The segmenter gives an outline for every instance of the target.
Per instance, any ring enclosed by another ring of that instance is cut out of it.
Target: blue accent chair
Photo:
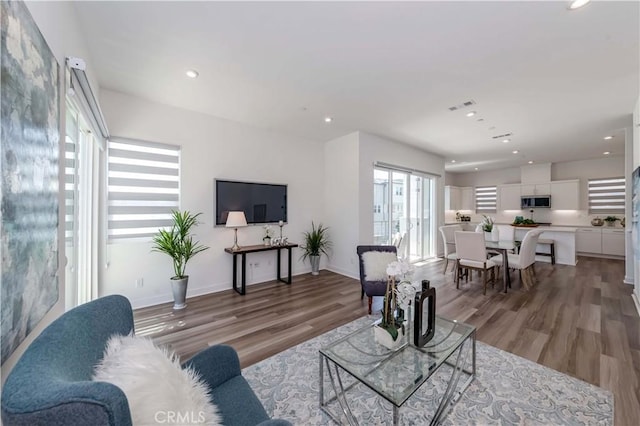
[[[93,425],[127,426],[132,424],[128,403],[124,393],[116,386],[109,383],[90,381],[94,367],[102,357],[108,338],[114,334],[128,335],[134,327],[131,305],[125,297],[116,295],[101,298],[77,307],[65,313],[46,328],[27,349],[8,377],[2,389],[1,406],[2,425],[7,426],[20,425],[29,426],[46,425],[50,426]],[[237,353],[230,346],[218,345],[205,349],[184,364],[195,369],[210,388],[213,401],[217,406],[225,425],[287,426],[289,422],[282,420],[271,420],[246,380],[242,377]]]

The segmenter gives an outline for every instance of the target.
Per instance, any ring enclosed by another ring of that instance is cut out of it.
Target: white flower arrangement
[[[269,239],[273,237],[273,230],[270,225],[264,225],[263,227],[265,234],[263,238],[263,240],[265,239]]]
[[[403,259],[399,259],[388,264],[386,271],[387,275],[396,277],[397,281],[400,282],[409,280],[414,271],[414,267],[407,260]]]

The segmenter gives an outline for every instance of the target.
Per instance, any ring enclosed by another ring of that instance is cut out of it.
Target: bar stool
[[[536,255],[545,256],[549,256],[551,259],[551,264],[555,266],[555,243],[553,239],[539,239],[537,244],[542,244],[549,245],[550,249],[549,253],[543,252],[537,252]]]

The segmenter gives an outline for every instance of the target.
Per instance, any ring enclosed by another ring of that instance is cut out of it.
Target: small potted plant
[[[273,236],[273,230],[271,226],[269,225],[265,225],[263,226],[264,232],[263,242],[265,246],[270,246],[271,244],[271,240]]]
[[[319,275],[319,270],[320,258],[322,254],[329,256],[328,253],[331,247],[331,243],[328,237],[328,228],[320,224],[316,227],[312,221],[312,230],[303,233],[304,245],[300,247],[303,249],[302,260],[309,258],[312,270],[312,275]]]
[[[608,224],[606,225],[612,227],[615,226],[615,222],[619,220],[616,216],[608,216],[604,218],[604,221]]]
[[[413,272],[413,268],[406,260],[400,259],[389,264],[386,271],[388,276],[387,286],[384,298],[384,304],[381,321],[374,328],[374,336],[377,342],[391,350],[397,349],[406,343],[407,339],[405,337],[409,331],[406,330],[405,317],[409,305],[415,294],[415,290],[409,280],[409,278]]]
[[[196,218],[202,214],[200,213],[193,215],[187,211],[172,211],[173,224],[169,230],[164,229],[160,229],[157,234],[153,237],[153,246],[152,251],[164,253],[170,256],[173,261],[174,275],[171,279],[174,302],[173,309],[182,309],[186,307],[186,295],[189,275],[185,275],[185,271],[187,263],[194,255],[209,248],[206,246],[200,245],[198,241],[194,242],[190,232],[191,228],[199,224]]]

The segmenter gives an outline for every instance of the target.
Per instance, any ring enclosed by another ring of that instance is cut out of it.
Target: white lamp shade
[[[225,226],[231,228],[235,228],[247,226],[247,223],[245,215],[243,211],[232,211],[228,213],[227,220]]]

